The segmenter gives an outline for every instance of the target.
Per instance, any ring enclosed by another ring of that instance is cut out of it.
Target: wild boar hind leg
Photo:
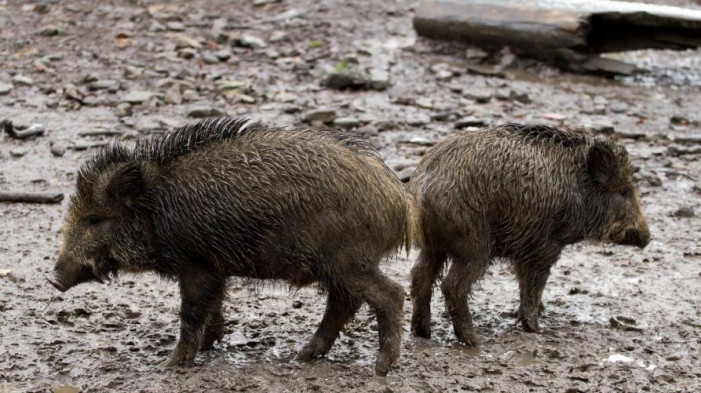
[[[225,287],[225,280],[218,275],[205,272],[189,271],[180,275],[179,281],[181,296],[181,316],[180,339],[167,364],[168,367],[183,365],[190,366],[194,364],[195,357],[200,347],[202,332],[212,314],[216,317],[216,312],[221,310],[221,301]]]
[[[310,342],[305,345],[298,354],[297,358],[304,361],[309,361],[318,356],[323,356],[329,351],[344,325],[349,322],[356,313],[362,304],[362,300],[356,298],[342,290],[331,288],[328,294],[328,298],[326,310],[321,323]]]
[[[451,318],[455,334],[459,341],[469,346],[475,346],[480,343],[474,331],[472,316],[468,302],[468,297],[472,290],[473,285],[482,277],[489,263],[490,259],[488,250],[476,246],[468,251],[461,252],[459,256],[453,256],[453,262],[441,285],[441,289],[445,299],[448,312]],[[481,243],[469,242],[474,245]]]

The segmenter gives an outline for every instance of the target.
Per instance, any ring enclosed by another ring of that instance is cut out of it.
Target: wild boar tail
[[[420,205],[416,197],[412,193],[408,191],[405,193],[407,202],[405,220],[405,247],[407,255],[408,256],[413,246],[423,247],[423,233],[421,216],[420,211]]]

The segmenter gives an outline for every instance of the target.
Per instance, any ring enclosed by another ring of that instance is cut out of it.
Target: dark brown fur
[[[81,282],[104,279],[120,271],[135,272],[152,271],[179,281],[182,300],[180,340],[170,360],[169,365],[191,364],[198,350],[208,350],[223,334],[222,304],[227,277],[282,280],[299,287],[316,283],[328,291],[327,309],[320,326],[311,341],[300,351],[299,358],[307,360],[327,353],[344,325],[366,301],[377,314],[380,348],[376,364],[377,374],[385,374],[399,356],[404,289],[380,272],[378,262],[410,241],[411,218],[409,197],[400,182],[368,143],[334,130],[276,129],[235,119],[221,118],[189,125],[165,137],[142,140],[131,148],[116,144],[85,164],[80,171],[77,188],[63,231],[64,240],[55,271],[54,285],[63,291]]]
[[[439,143],[424,156],[410,182],[410,188],[418,203],[422,232],[422,251],[412,270],[412,332],[417,336],[430,337],[430,302],[433,284],[448,258],[453,262],[441,285],[457,338],[468,345],[478,344],[467,300],[472,288],[495,258],[505,258],[512,261],[520,284],[520,306],[518,314],[525,330],[538,331],[538,317],[542,293],[552,266],[557,261],[564,246],[588,239],[645,247],[650,236],[631,175],[631,169],[625,149],[582,130],[564,130],[543,126],[523,126],[511,124],[477,132],[461,132]]]

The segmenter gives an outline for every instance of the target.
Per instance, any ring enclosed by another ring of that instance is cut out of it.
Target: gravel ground
[[[645,250],[585,243],[567,248],[546,287],[540,335],[525,333],[510,315],[519,300],[516,282],[508,265],[493,265],[471,300],[481,347],[468,349],[455,341],[439,290],[433,300],[434,337],[430,340],[411,338],[407,319],[400,363],[386,378],[373,375],[377,325],[367,308],[362,309],[326,358],[310,363],[296,362],[293,355],[311,336],[322,316],[324,296],[311,289],[292,290],[265,283],[253,288],[232,281],[226,306],[227,336],[213,351],[199,356],[193,369],[166,370],[162,365],[177,339],[179,298],[176,285],[151,275],[127,276],[110,285],[87,284],[60,295],[44,281],[55,262],[66,203],[52,205],[0,204],[0,341],[0,391],[274,391],[428,391],[695,392],[701,390],[700,342],[701,222],[692,211],[701,209],[701,51],[639,51],[616,55],[648,70],[638,78],[614,79],[569,74],[533,61],[515,59],[507,52],[486,58],[479,50],[417,39],[410,24],[416,1],[225,1],[221,0],[160,3],[148,1],[63,1],[23,2],[0,0],[0,119],[10,119],[19,129],[41,123],[45,135],[22,140],[0,135],[0,190],[73,192],[76,169],[97,147],[113,138],[132,139],[140,135],[166,131],[203,115],[225,113],[285,126],[321,121],[359,133],[370,139],[400,176],[406,179],[427,148],[456,129],[514,121],[583,126],[611,134],[629,149],[654,239]],[[416,256],[416,252],[390,260],[382,269],[408,289],[408,272]],[[334,70],[355,76],[340,82],[365,85],[357,90],[334,90]],[[631,317],[634,331],[610,327],[611,317]],[[486,76],[467,71],[488,67],[500,65],[498,75]],[[690,1],[656,1],[666,4],[700,7]]]

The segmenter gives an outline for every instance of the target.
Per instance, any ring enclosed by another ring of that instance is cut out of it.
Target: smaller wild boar
[[[305,361],[327,353],[343,327],[366,301],[377,316],[380,348],[375,367],[377,374],[384,375],[399,357],[404,292],[402,287],[385,276],[377,266],[381,260],[411,242],[411,196],[369,143],[339,131],[308,129],[275,129],[238,119],[218,118],[192,124],[164,137],[140,140],[132,147],[115,144],[83,165],[77,179],[77,192],[71,202],[62,235],[63,240],[51,283],[62,292],[82,282],[102,281],[118,273],[152,271],[179,282],[182,303],[180,338],[168,365],[191,365],[199,349],[206,350],[223,337],[224,318],[222,308],[227,277],[286,281],[297,288],[315,283],[328,292],[327,312],[312,339],[297,356]]]
[[[624,148],[582,130],[565,130],[549,127],[510,124],[476,132],[461,132],[440,142],[424,156],[409,184],[418,204],[422,249],[411,273],[411,294],[413,303],[412,334],[421,337],[430,337],[430,302],[433,284],[448,258],[453,260],[441,287],[457,338],[466,345],[478,344],[467,299],[474,285],[483,275],[492,260],[502,258],[510,260],[519,279],[520,305],[517,315],[526,331],[537,331],[542,294],[552,266],[556,263],[564,246],[587,239],[645,247],[651,237],[641,209],[638,193],[632,179],[628,155]]]

